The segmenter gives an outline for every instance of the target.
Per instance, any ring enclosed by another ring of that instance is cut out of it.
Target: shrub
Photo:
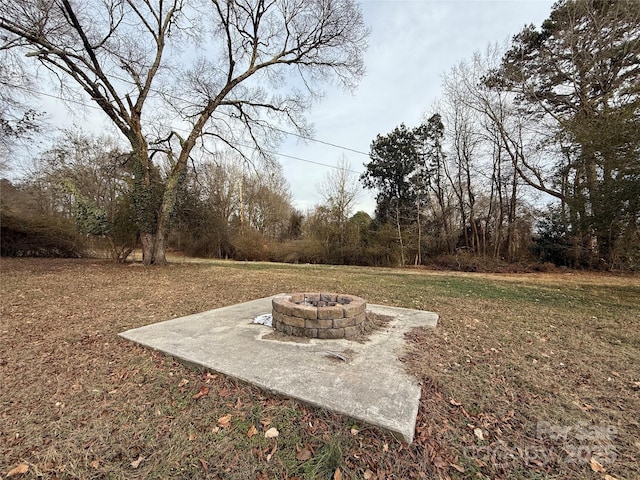
[[[79,258],[84,255],[84,247],[81,237],[75,233],[73,224],[69,221],[53,217],[34,217],[30,218],[16,216],[0,210],[0,252],[1,256],[24,257],[56,257]]]
[[[232,238],[232,243],[234,248],[233,257],[235,260],[246,261],[265,261],[269,260],[269,241],[261,233],[250,229],[249,229],[236,233]]]
[[[301,264],[309,263],[314,264],[326,263],[326,250],[322,242],[314,239],[301,239],[297,240],[292,240],[277,244],[271,245],[271,261],[277,261],[286,263]]]

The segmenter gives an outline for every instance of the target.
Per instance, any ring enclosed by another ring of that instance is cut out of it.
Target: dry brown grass
[[[519,275],[452,274],[407,270],[255,264],[220,262],[174,264],[162,269],[85,260],[0,259],[2,279],[0,376],[0,475],[22,464],[29,469],[16,478],[223,478],[228,479],[331,478],[338,466],[344,478],[588,478],[633,478],[640,469],[640,368],[640,280],[636,277],[571,273]],[[383,431],[288,399],[277,397],[220,375],[199,371],[119,338],[116,334],[126,329],[281,292],[309,289],[345,291],[378,303],[437,311],[442,319],[436,331],[413,331],[404,358],[407,368],[422,381],[423,391],[414,445],[405,446]],[[277,439],[266,439],[262,432],[273,426],[281,432]],[[208,393],[197,400],[192,397],[200,391]],[[246,435],[254,425],[259,434]]]

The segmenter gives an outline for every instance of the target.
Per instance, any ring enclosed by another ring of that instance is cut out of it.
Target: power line
[[[368,157],[368,153],[359,150],[323,140],[289,131],[268,123],[267,124],[272,130],[313,142],[354,153]],[[66,102],[72,103],[96,110],[102,111],[101,108],[93,104],[88,104],[79,100],[69,99],[65,98],[49,93],[41,92],[32,88],[26,87],[20,87],[24,90],[34,94],[52,98]],[[338,169],[338,167],[311,160],[306,160],[302,158],[284,154],[277,152],[268,152],[268,153],[306,162]],[[151,89],[156,93],[170,97],[176,100],[185,102],[186,100],[177,96],[160,92],[157,90]],[[114,77],[117,79],[127,83],[132,83],[127,80],[120,77]],[[219,113],[228,117],[232,117],[228,113],[221,111]]]
[[[280,152],[276,152],[264,149],[261,149],[265,152],[270,154],[292,159],[304,162],[321,166],[343,170],[347,172],[358,174],[362,173],[361,171],[357,171],[345,168],[344,169],[334,165],[327,164],[320,162],[306,159],[299,157],[286,154]],[[237,144],[240,146],[256,150],[258,147],[242,144]]]
[[[307,136],[295,133],[296,132],[290,132],[271,125],[274,130],[279,131],[283,133],[301,138],[307,140],[344,150],[359,154],[364,155],[368,157],[369,155],[368,153],[353,149],[349,147],[342,146],[329,142],[317,139]]]
[[[265,122],[272,129],[288,135],[295,136],[302,139],[322,144],[366,156],[368,157],[369,153],[358,150],[308,136],[289,131]],[[178,96],[157,90],[156,88],[151,87],[148,89],[162,96],[166,96],[182,102],[187,102],[189,101]],[[133,82],[125,78],[112,74],[112,77],[123,82],[133,86],[137,85]],[[222,111],[220,113],[231,118],[231,115]]]
[[[291,155],[285,153],[268,150],[263,148],[262,151],[269,154],[290,159],[323,167],[333,168],[360,175],[361,171],[352,170],[348,168],[343,169],[337,166]],[[28,87],[20,87],[33,94],[40,95],[72,103],[96,110],[102,111],[102,109],[98,106],[77,100],[64,98],[48,93],[38,91]],[[307,137],[307,138],[316,142],[322,143],[346,150],[351,150],[351,149],[347,147],[343,147],[311,138],[312,137]],[[254,145],[249,145],[238,143],[238,146],[255,150],[259,149]],[[286,133],[304,138],[303,136],[290,132],[282,131]],[[177,128],[177,130],[181,130],[186,133],[188,133],[187,129]],[[356,150],[352,150],[357,153],[363,153]],[[276,130],[280,129],[274,128]]]

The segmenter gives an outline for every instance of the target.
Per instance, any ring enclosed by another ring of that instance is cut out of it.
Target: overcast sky
[[[442,75],[461,60],[470,59],[474,51],[483,50],[490,43],[503,42],[517,33],[527,24],[540,25],[549,15],[553,1],[537,0],[362,0],[365,22],[371,29],[369,48],[365,56],[366,74],[354,94],[332,89],[308,116],[315,126],[314,138],[366,153],[377,134],[387,134],[402,122],[409,126],[418,126],[440,95]],[[322,200],[316,187],[330,168],[280,156],[286,177],[290,184],[295,206],[305,211]],[[343,154],[347,157],[353,171],[362,172],[368,156],[314,142],[302,143],[291,138],[278,150],[284,154],[323,164],[336,165]],[[357,208],[373,214],[375,207],[374,193],[362,191]]]
[[[432,107],[440,95],[442,77],[451,67],[492,43],[502,43],[517,33],[527,24],[540,25],[549,15],[554,0],[361,0],[366,25],[371,29],[368,49],[365,55],[366,74],[353,94],[337,88],[327,90],[326,95],[309,113],[308,118],[315,128],[314,137],[326,143],[304,142],[295,137],[288,138],[278,151],[284,155],[278,157],[291,188],[295,207],[304,212],[323,201],[316,187],[344,154],[354,172],[363,172],[372,140],[379,134],[387,134],[402,122],[411,127],[420,124],[426,114],[433,113]],[[104,115],[93,108],[71,109],[85,114],[76,115],[52,98],[41,95],[42,109],[50,113],[55,127],[63,128],[76,124],[93,131]],[[355,211],[363,210],[373,215],[375,207],[374,192],[362,190]],[[325,143],[341,146],[361,153],[330,146]]]

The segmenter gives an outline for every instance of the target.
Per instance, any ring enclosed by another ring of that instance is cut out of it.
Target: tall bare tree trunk
[[[416,258],[415,265],[422,265],[422,253],[421,249],[422,235],[421,219],[420,204],[420,195],[418,194],[416,202],[417,210],[417,220],[418,238],[417,253]]]
[[[405,265],[405,261],[404,246],[401,228],[400,215],[400,208],[399,204],[401,199],[396,199],[396,224],[398,233],[398,237],[400,246],[401,260],[401,265],[403,266]]]
[[[515,256],[515,228],[516,218],[517,196],[517,172],[515,168],[512,177],[511,193],[510,195],[508,213],[507,238],[506,251],[508,263],[509,262],[513,261]]]

